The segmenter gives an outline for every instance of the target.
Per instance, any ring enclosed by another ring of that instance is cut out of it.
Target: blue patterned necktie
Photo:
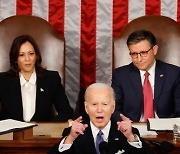
[[[96,150],[97,154],[100,154],[99,148],[99,144],[103,141],[102,134],[103,136],[103,132],[100,130],[97,135],[96,144]]]

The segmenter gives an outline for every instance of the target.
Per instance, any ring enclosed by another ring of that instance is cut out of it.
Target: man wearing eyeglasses
[[[132,59],[132,63],[128,65],[117,68],[113,71],[112,82],[112,86],[115,92],[116,98],[116,109],[113,117],[116,120],[120,120],[118,114],[122,113],[133,121],[147,121],[148,118],[163,118],[180,117],[180,67],[165,63],[161,61],[155,59],[155,55],[156,55],[158,51],[158,47],[155,36],[149,31],[143,30],[139,30],[130,34],[127,40],[127,45],[129,49],[129,53]]]

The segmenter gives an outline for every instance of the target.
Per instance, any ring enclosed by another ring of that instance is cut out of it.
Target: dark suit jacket
[[[119,114],[120,112],[134,121],[138,121],[140,120],[141,114],[143,111],[143,91],[140,74],[140,72],[131,62],[131,64],[121,67],[118,68],[114,70],[112,80],[112,86],[115,92],[116,98],[116,110],[113,118],[116,120],[120,120],[119,118]],[[180,115],[180,68],[163,62],[157,60],[156,63],[155,72],[155,76],[154,99],[154,104],[155,110],[158,116],[158,117],[162,118],[179,117]]]
[[[32,121],[43,121],[54,120],[65,121],[72,117],[73,115],[73,111],[69,104],[68,100],[65,94],[64,89],[61,83],[61,79],[57,71],[50,71],[46,70],[45,75],[41,77],[37,77],[37,83],[36,81],[37,86],[36,93],[36,108],[35,113],[31,120]],[[4,119],[11,118],[17,120],[23,121],[23,114],[22,101],[21,92],[20,79],[18,78],[13,78],[6,72],[2,73],[0,73],[0,101],[2,106],[2,110],[0,114],[0,119]],[[52,107],[53,103],[58,113],[57,117],[54,119],[52,119]]]
[[[109,134],[108,141],[109,150],[108,154],[114,154],[118,152],[119,150],[123,151],[122,150],[126,151],[122,154],[151,154],[152,152],[152,151],[147,143],[145,143],[142,139],[143,147],[144,148],[136,148],[130,145],[125,137],[121,132],[117,130],[117,124],[113,122],[112,121]],[[90,124],[88,124],[88,126],[85,130],[83,135],[78,136],[69,150],[62,152],[64,154],[96,154],[95,143],[94,145],[94,140],[91,129]],[[49,154],[61,153],[57,151],[59,150],[58,149],[59,143],[47,152]],[[134,133],[139,135],[139,133],[137,129],[133,128],[133,131]],[[66,132],[62,134],[66,136],[67,136],[67,132],[69,131],[65,130]]]

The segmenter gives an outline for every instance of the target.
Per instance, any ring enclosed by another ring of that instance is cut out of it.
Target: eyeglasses
[[[132,52],[131,54],[131,52],[129,53],[133,59],[137,58],[138,56],[138,54],[142,57],[146,57],[148,54],[148,52],[155,46],[152,46],[149,50],[146,51],[142,51],[138,53]]]

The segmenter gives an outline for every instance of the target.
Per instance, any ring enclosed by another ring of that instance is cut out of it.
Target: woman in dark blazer
[[[10,71],[0,73],[0,98],[1,106],[0,119],[5,119],[9,118],[22,121],[51,121],[49,120],[66,121],[73,117],[73,112],[72,108],[71,108],[63,87],[61,83],[61,79],[58,72],[54,71],[50,71],[45,69],[41,67],[41,63],[42,59],[39,49],[36,43],[32,37],[28,35],[21,35],[14,40],[12,44],[9,56],[10,56]],[[53,118],[52,109],[53,103],[58,115]]]

